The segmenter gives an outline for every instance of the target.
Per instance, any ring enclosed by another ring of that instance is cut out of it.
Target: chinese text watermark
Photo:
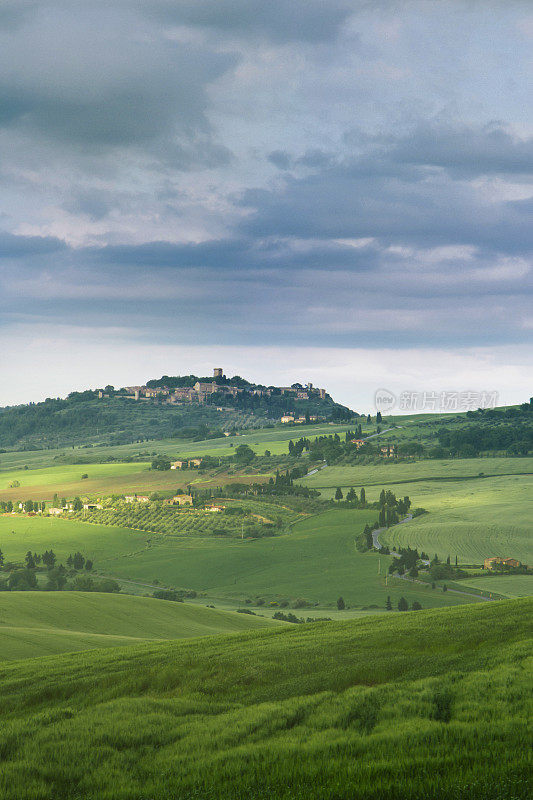
[[[498,403],[498,392],[493,390],[435,391],[413,391],[409,390],[400,392],[397,396],[388,389],[379,389],[375,392],[374,401],[376,410],[382,413],[389,413],[394,410],[416,412],[462,412],[495,408]]]

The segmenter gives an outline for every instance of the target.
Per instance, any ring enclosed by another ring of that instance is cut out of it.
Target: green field
[[[301,480],[302,485],[314,488],[356,487],[377,485],[381,486],[394,483],[421,481],[430,479],[435,481],[471,478],[477,478],[482,473],[487,476],[526,474],[533,475],[533,458],[515,458],[498,457],[494,458],[485,458],[429,460],[406,462],[391,460],[378,464],[355,466],[331,466]]]
[[[453,461],[421,461],[414,463],[396,463],[364,467],[328,467],[299,482],[308,486],[319,487],[323,498],[333,498],[336,486],[341,486],[345,492],[351,485],[355,488],[366,487],[367,500],[376,501],[384,484],[398,496],[410,495],[414,506],[425,508],[429,513],[404,525],[396,526],[380,536],[381,543],[391,546],[412,546],[443,558],[457,555],[461,563],[480,563],[488,556],[515,557],[527,564],[533,563],[533,542],[531,522],[533,515],[533,474],[518,474],[531,470],[533,459],[496,458],[492,459],[468,459]],[[483,471],[500,477],[468,477]]]
[[[316,603],[321,608],[334,607],[340,595],[349,606],[383,608],[388,593],[395,605],[403,594],[410,603],[417,599],[425,608],[468,601],[464,597],[401,581],[385,586],[385,575],[391,558],[371,552],[361,553],[355,548],[355,538],[368,522],[374,522],[376,511],[334,509],[296,523],[289,534],[254,540],[222,540],[198,537],[165,536],[67,520],[14,515],[0,517],[0,546],[7,560],[22,560],[28,550],[41,552],[52,547],[60,562],[77,549],[92,560],[98,573],[116,578],[129,579],[142,585],[154,583],[201,592],[213,599],[231,600],[238,605],[248,599],[264,598],[266,607],[271,602],[304,599],[311,605],[297,612],[305,617]]]
[[[399,546],[411,545],[432,555],[436,553],[442,558],[457,555],[460,563],[480,563],[488,556],[514,557],[526,564],[533,563],[533,542],[531,520],[533,516],[533,476],[509,476],[498,478],[488,478],[481,481],[467,481],[457,484],[415,483],[389,487],[398,494],[407,494],[416,500],[416,504],[426,508],[430,513],[414,520],[406,525],[394,527],[379,538],[382,543]]]
[[[316,624],[177,643],[163,643],[15,662],[1,667],[2,703],[0,795],[18,800],[167,800],[174,797],[183,800],[337,800],[347,798],[375,800],[523,800],[531,796],[528,721],[531,715],[531,601],[525,600],[384,616],[356,622]]]
[[[515,598],[533,596],[533,575],[512,575],[498,576],[487,575],[487,576],[476,578],[472,578],[461,580],[461,585],[477,589],[487,593],[493,592],[511,598]]]
[[[1,592],[0,597],[0,661],[9,660],[105,647],[133,645],[151,641],[215,635],[221,633],[230,633],[280,624],[260,617],[215,610],[183,603],[123,595],[73,592]]]
[[[159,453],[178,458],[206,455],[221,456],[231,456],[236,448],[241,444],[247,444],[261,456],[267,448],[274,454],[288,453],[288,442],[304,435],[309,438],[337,433],[341,436],[349,429],[349,425],[323,423],[309,426],[293,426],[279,425],[273,428],[256,429],[251,433],[244,433],[236,436],[198,441],[171,439],[152,440],[124,445],[65,448],[30,451],[11,451],[0,454],[0,470],[18,470],[27,465],[30,469],[53,466],[55,457],[78,457],[90,460],[92,456],[122,458],[135,456],[139,453]]]

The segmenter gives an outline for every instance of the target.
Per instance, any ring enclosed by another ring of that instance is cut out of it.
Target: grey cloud
[[[488,201],[481,190],[445,174],[428,174],[423,165],[399,163],[377,154],[340,162],[302,177],[288,175],[283,186],[268,190],[248,190],[243,193],[242,204],[253,213],[242,221],[242,230],[247,235],[263,237],[274,235],[285,237],[348,238],[376,237],[387,243],[407,243],[425,247],[446,244],[467,244],[508,252],[530,252],[533,248],[533,229],[520,204]]]
[[[303,243],[295,244],[289,241],[272,238],[261,241],[250,239],[218,240],[205,243],[181,245],[169,242],[150,242],[139,245],[113,245],[85,250],[86,254],[94,264],[125,265],[144,268],[202,269],[207,268],[229,273],[238,273],[242,281],[257,272],[276,270],[288,271],[292,269],[308,270],[313,269],[349,270],[360,272],[375,268],[379,263],[379,252],[371,246],[356,248],[337,242],[313,242],[307,246]]]
[[[288,152],[277,150],[268,154],[267,158],[269,162],[281,170],[286,170],[290,169],[293,164],[293,159]]]
[[[6,259],[21,258],[43,255],[64,251],[68,248],[63,241],[54,237],[26,236],[19,236],[6,232],[0,231],[0,258]]]
[[[251,35],[281,43],[295,41],[324,42],[334,38],[351,13],[357,8],[368,4],[344,0],[271,0],[267,3],[262,0],[183,0],[179,2],[164,0],[155,0],[154,2],[140,4],[144,9],[166,22],[181,25],[189,25],[212,29],[222,33]]]
[[[424,124],[417,127],[413,132],[397,141],[392,140],[387,156],[394,162],[440,167],[445,168],[455,175],[471,175],[501,173],[531,174],[533,170],[533,138],[520,138],[500,124],[492,124],[481,127],[451,125],[447,124],[433,125]]]
[[[22,31],[5,31],[0,41],[0,125],[19,129],[33,135],[79,148],[140,147],[169,157],[177,165],[204,161],[201,150],[208,149],[207,165],[227,163],[228,149],[212,141],[213,133],[206,112],[208,105],[206,86],[236,64],[236,55],[216,52],[194,44],[171,41],[142,28],[138,19],[129,15],[122,16],[114,10],[95,7],[64,14],[56,19],[54,7],[43,10]]]
[[[17,28],[24,23],[37,8],[37,3],[30,0],[16,0],[16,2],[4,2],[0,8],[0,28],[11,29]]]

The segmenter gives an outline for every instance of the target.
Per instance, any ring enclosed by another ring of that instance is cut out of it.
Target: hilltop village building
[[[181,403],[205,403],[208,398],[215,393],[231,397],[235,397],[241,394],[248,394],[268,397],[277,394],[285,395],[295,400],[307,400],[314,398],[326,399],[327,393],[325,389],[315,387],[309,382],[304,388],[298,384],[288,387],[268,387],[252,384],[245,386],[239,386],[218,382],[224,380],[223,369],[217,366],[213,373],[213,379],[209,381],[197,381],[193,387],[181,387],[175,388],[161,387],[133,386],[125,387],[126,394],[135,400],[148,399],[161,400],[170,404]],[[296,418],[289,421],[300,421]],[[98,396],[104,396],[102,392]]]

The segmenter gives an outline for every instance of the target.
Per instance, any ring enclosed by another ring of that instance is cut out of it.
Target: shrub
[[[451,710],[453,698],[448,689],[439,689],[434,692],[432,699],[432,708],[430,714],[431,719],[448,723],[451,718]]]
[[[350,709],[344,714],[340,721],[340,726],[345,729],[355,726],[359,728],[363,733],[368,734],[372,731],[378,721],[380,706],[377,699],[370,696],[366,696],[360,700]]]
[[[178,594],[176,591],[172,590],[162,589],[158,589],[153,592],[152,596],[157,599],[159,599],[177,602],[183,602],[182,598]]]

